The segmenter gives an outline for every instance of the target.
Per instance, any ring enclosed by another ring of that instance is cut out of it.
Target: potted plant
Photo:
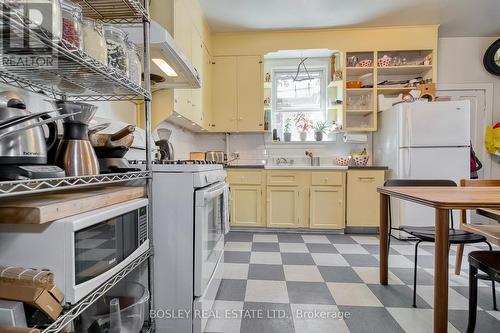
[[[307,134],[309,131],[313,126],[313,124],[311,120],[307,118],[307,117],[304,113],[300,112],[295,115],[294,118],[295,125],[299,132],[300,132],[299,136],[301,141],[306,141],[307,137]]]
[[[315,139],[317,141],[322,141],[323,139],[323,134],[328,134],[331,127],[331,126],[328,122],[324,121],[317,121],[314,127]]]
[[[292,126],[292,122],[290,118],[288,118],[285,120],[284,129],[284,141],[286,142],[290,142],[291,140],[291,133],[290,131]]]

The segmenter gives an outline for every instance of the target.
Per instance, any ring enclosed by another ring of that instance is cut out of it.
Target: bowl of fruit
[[[365,148],[362,152],[354,152],[352,153],[352,157],[353,163],[357,166],[366,166],[369,160],[369,156]]]

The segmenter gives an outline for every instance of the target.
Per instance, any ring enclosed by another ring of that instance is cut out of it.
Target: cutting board
[[[108,186],[96,188],[74,191],[18,197],[14,197],[6,199],[2,199],[0,203],[0,224],[41,224],[104,207],[138,198],[145,197],[145,187],[131,186]]]

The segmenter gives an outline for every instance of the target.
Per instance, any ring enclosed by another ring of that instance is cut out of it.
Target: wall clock
[[[486,51],[483,58],[483,63],[486,70],[490,73],[494,75],[500,76],[500,39],[497,39]]]

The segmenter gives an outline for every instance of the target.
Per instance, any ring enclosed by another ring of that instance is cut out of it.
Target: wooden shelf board
[[[353,95],[358,95],[370,93],[374,91],[374,88],[347,88],[346,91],[348,94]]]
[[[372,114],[375,111],[372,109],[366,109],[364,110],[346,110],[347,115],[348,114],[363,115],[365,115],[364,116]]]
[[[362,75],[370,73],[373,73],[374,68],[372,67],[346,67],[346,71],[347,75]]]
[[[431,65],[407,65],[403,66],[393,66],[379,67],[377,68],[378,74],[379,75],[419,75],[424,73],[430,70],[432,70],[433,66]]]

